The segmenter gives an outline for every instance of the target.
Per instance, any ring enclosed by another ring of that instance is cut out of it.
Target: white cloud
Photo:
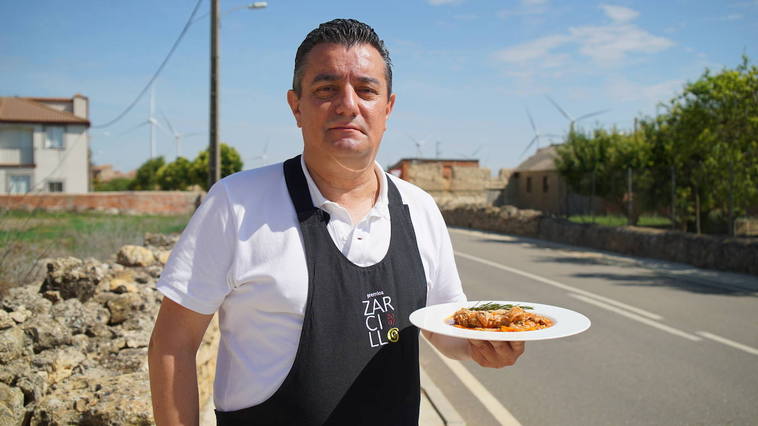
[[[537,60],[542,60],[549,56],[550,51],[571,41],[571,37],[567,35],[554,35],[543,37],[518,45],[501,50],[495,54],[496,58],[505,62],[517,64]]]
[[[621,62],[629,53],[657,53],[670,47],[674,44],[670,39],[653,35],[633,24],[614,24],[605,26],[594,26],[574,27],[569,30],[573,40],[580,45],[580,53],[591,58],[598,63],[607,65]]]
[[[685,81],[676,79],[648,85],[643,84],[631,81],[625,78],[613,78],[606,81],[605,87],[606,91],[610,98],[618,101],[625,102],[641,101],[653,104],[666,101],[672,97],[683,88]]]
[[[427,0],[427,3],[433,6],[437,6],[449,4],[452,4],[460,2],[462,0]]]
[[[639,16],[639,12],[629,8],[621,6],[611,5],[605,4],[601,4],[600,7],[609,18],[615,22],[628,22],[635,19]]]
[[[567,33],[546,36],[502,49],[494,54],[495,58],[504,62],[521,66],[532,65],[543,68],[552,68],[559,58],[565,63],[569,57],[568,48],[575,47],[580,55],[591,58],[598,65],[620,65],[630,54],[651,54],[660,52],[674,45],[674,42],[667,38],[654,35],[632,23],[616,21],[607,25],[570,27]],[[549,66],[540,64],[554,64]]]
[[[732,21],[739,20],[743,19],[744,15],[740,14],[731,14],[720,18],[720,20],[725,21]]]
[[[502,9],[497,12],[497,16],[502,19],[506,19],[512,16],[520,16],[541,15],[548,12],[549,0],[521,0],[518,8],[512,9]]]

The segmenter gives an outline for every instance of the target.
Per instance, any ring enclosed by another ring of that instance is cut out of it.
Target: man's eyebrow
[[[321,73],[316,75],[313,79],[312,83],[315,83],[325,81],[329,82],[338,81],[342,78],[339,76],[335,74]]]
[[[321,73],[316,75],[313,79],[312,83],[323,82],[321,81],[331,82],[343,80],[341,76],[335,74],[325,73]],[[361,82],[371,84],[379,85],[382,83],[378,79],[364,76],[356,78]]]

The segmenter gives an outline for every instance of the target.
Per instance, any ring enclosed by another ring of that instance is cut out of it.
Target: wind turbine
[[[166,115],[162,110],[161,114],[169,128],[169,129],[175,140],[175,144],[176,156],[177,158],[181,156],[181,142],[182,138],[187,137],[198,135],[203,132],[196,132],[186,133],[178,132],[172,125],[170,121]]]
[[[262,163],[266,163],[265,162],[268,158],[267,151],[269,143],[268,140],[264,145],[264,146],[263,150],[261,154],[251,158],[252,162],[253,161],[261,160]]]
[[[482,149],[483,145],[479,145],[476,149],[469,154],[467,154],[459,153],[457,154],[466,159],[473,159],[480,150]]]
[[[149,140],[150,154],[150,159],[157,157],[156,146],[156,128],[160,128],[162,131],[167,132],[154,116],[155,101],[154,92],[154,88],[152,85],[150,89],[150,94],[148,118],[144,121],[119,134],[119,136],[126,134],[134,130],[142,127],[146,125],[150,125],[150,136]]]
[[[562,108],[558,104],[555,100],[550,97],[551,96],[545,95],[550,102],[569,122],[569,134],[573,134],[575,124],[580,121],[587,118],[605,113],[611,110],[610,109],[606,109],[593,112],[586,114],[580,116],[575,118],[570,115]]]
[[[530,142],[524,150],[519,157],[520,158],[536,143],[538,150],[539,148],[541,138],[545,138],[549,139],[550,138],[556,137],[559,135],[541,133],[538,129],[528,108],[526,108],[526,112],[528,116],[534,135]]]
[[[417,158],[421,158],[423,156],[421,148],[426,142],[427,141],[423,140],[420,141],[416,139],[412,136],[408,134],[409,137],[413,142],[416,147],[416,154]]]

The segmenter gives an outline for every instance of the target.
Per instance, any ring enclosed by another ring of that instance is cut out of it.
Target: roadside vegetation
[[[628,224],[638,224],[644,214],[657,214],[668,217],[675,229],[699,233],[734,234],[736,219],[747,215],[758,206],[758,68],[745,55],[737,67],[716,72],[706,70],[698,80],[685,85],[682,91],[668,102],[660,104],[657,115],[636,118],[634,129],[627,131],[600,128],[589,131],[570,129],[564,143],[558,147],[557,167],[574,192],[593,198],[600,197],[626,216]]]
[[[620,215],[605,215],[601,216],[581,215],[573,215],[568,218],[571,222],[580,223],[592,223],[605,226],[623,226],[627,225],[628,221],[627,217]],[[671,229],[671,221],[669,218],[655,215],[642,215],[639,218],[636,226],[657,228],[662,229]]]
[[[94,181],[93,185],[95,191],[159,190],[186,190],[193,187],[208,190],[209,177],[208,172],[208,150],[201,151],[192,161],[182,156],[169,163],[161,156],[150,159],[144,162],[137,170],[134,178],[119,178],[104,182]],[[221,160],[221,177],[227,176],[243,169],[243,162],[239,152],[234,148],[222,142],[220,146]]]
[[[78,213],[33,211],[35,212],[7,211],[0,214],[0,294],[8,287],[30,283],[41,278],[45,270],[41,260],[45,258],[71,256],[80,258],[93,257],[104,261],[125,244],[142,244],[144,234],[148,232],[159,233],[172,233],[181,232],[189,219],[189,215],[168,216],[150,215],[115,215],[93,212]]]

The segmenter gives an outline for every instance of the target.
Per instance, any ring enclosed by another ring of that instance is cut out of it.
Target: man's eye
[[[378,91],[373,88],[369,87],[365,87],[363,88],[359,88],[358,91],[360,94],[365,96],[369,95],[374,95],[378,94]]]
[[[325,86],[323,87],[317,88],[315,92],[316,95],[319,96],[323,97],[332,95],[336,91],[334,87],[329,86]]]

